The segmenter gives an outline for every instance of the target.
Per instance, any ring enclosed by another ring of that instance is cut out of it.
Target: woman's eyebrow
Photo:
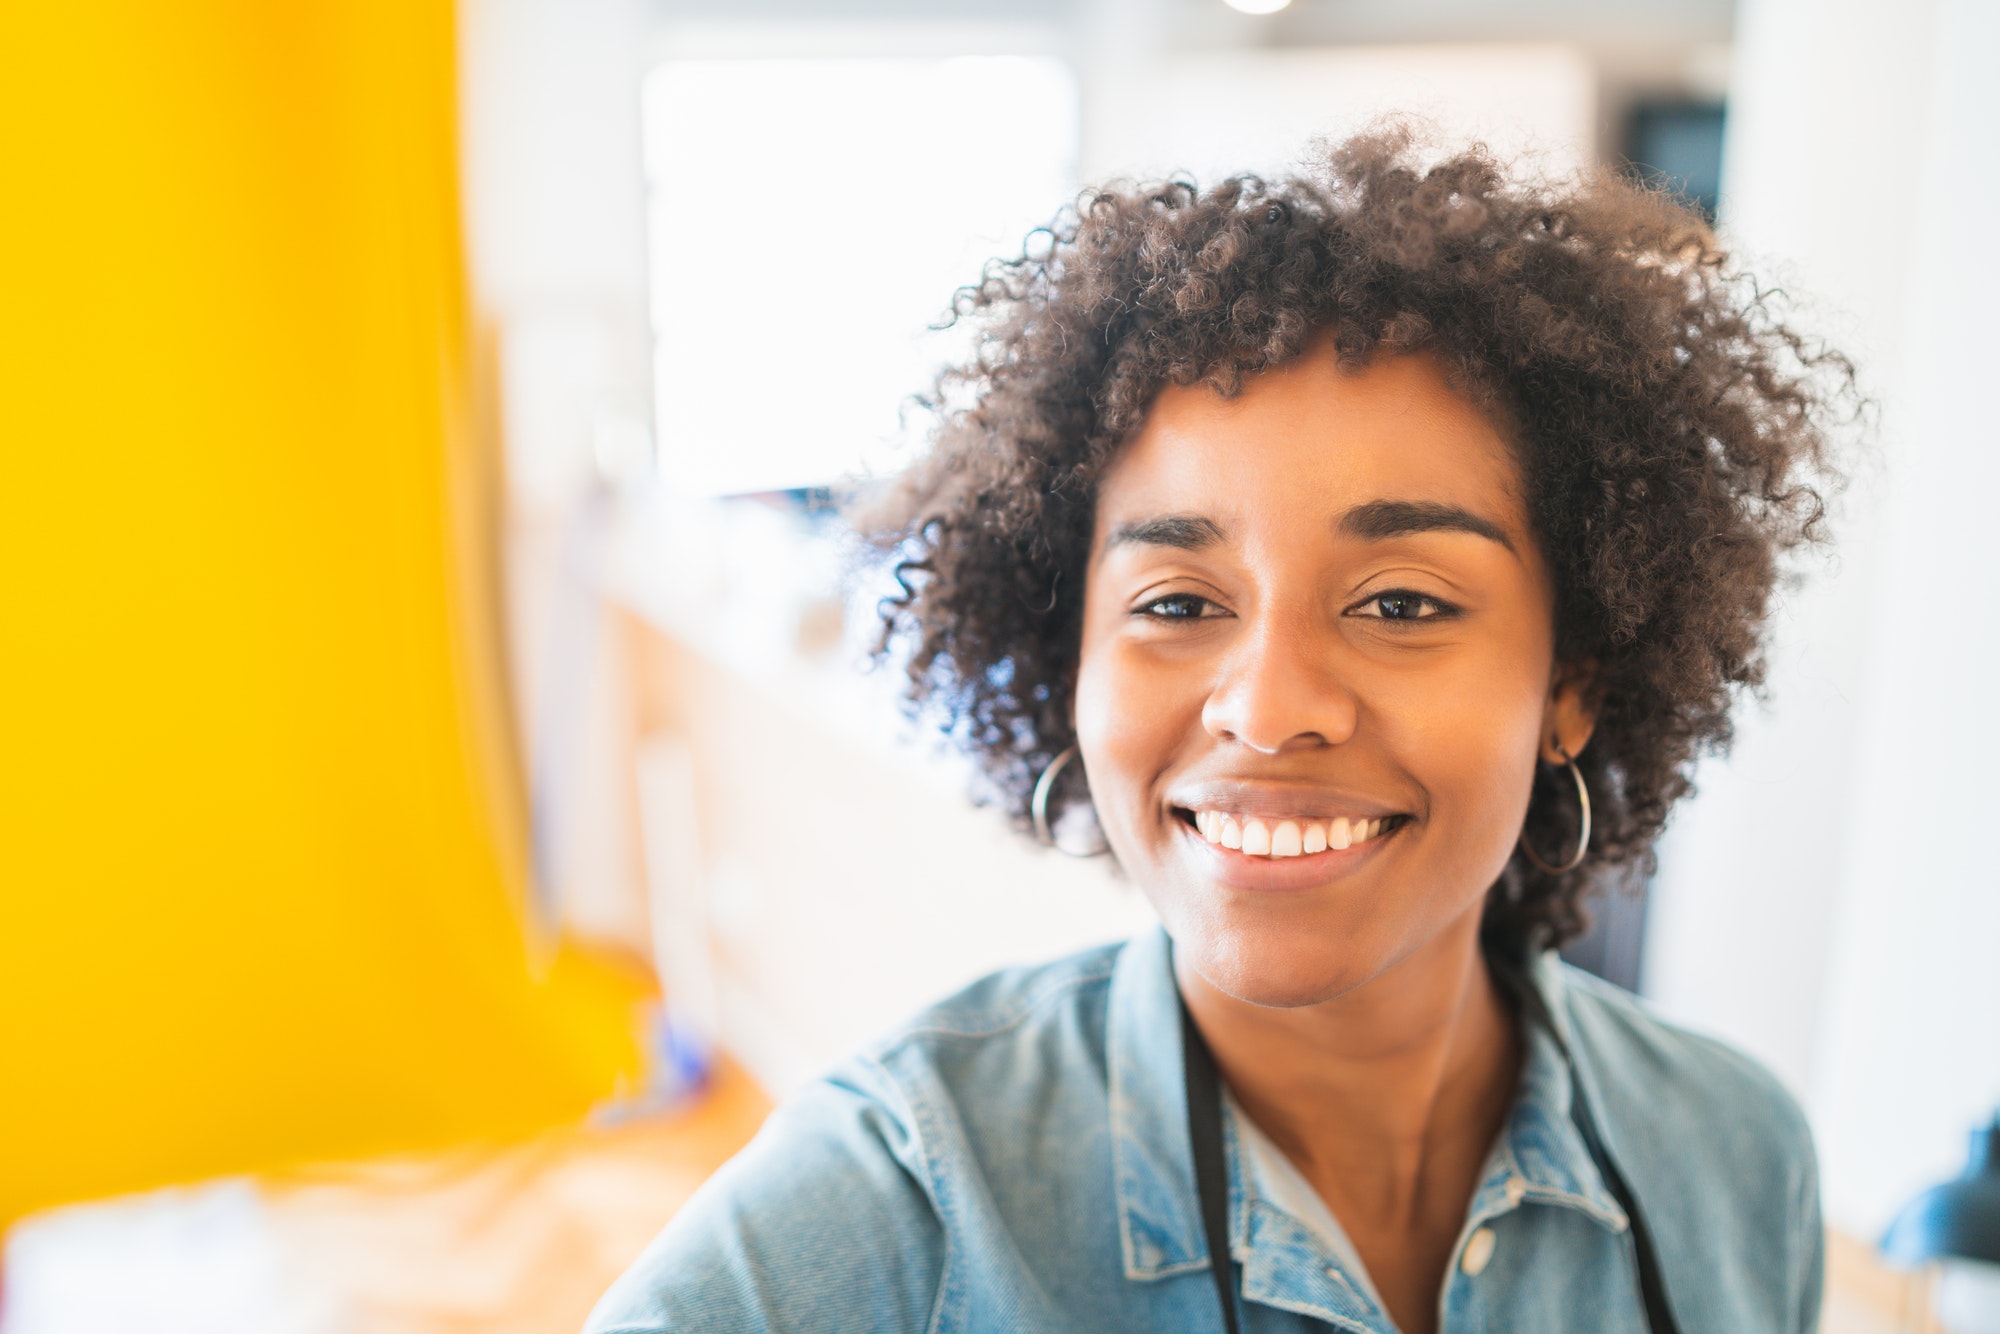
[[[1498,543],[1511,552],[1515,551],[1514,544],[1500,525],[1460,507],[1432,502],[1378,500],[1355,506],[1342,515],[1337,526],[1340,533],[1365,540],[1376,541],[1427,531],[1455,531],[1471,533]]]
[[[1113,529],[1106,542],[1105,551],[1126,544],[1154,545],[1193,551],[1224,541],[1224,535],[1219,525],[1207,517],[1194,514],[1172,514],[1124,523]]]

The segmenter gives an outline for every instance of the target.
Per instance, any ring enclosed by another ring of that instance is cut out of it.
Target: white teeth
[[[1215,810],[1194,811],[1193,824],[1206,841],[1253,856],[1282,858],[1348,849],[1381,836],[1389,826],[1389,818],[1368,819],[1337,817],[1327,821],[1272,820],[1239,816]]]

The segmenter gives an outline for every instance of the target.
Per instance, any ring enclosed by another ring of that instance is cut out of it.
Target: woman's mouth
[[[1399,828],[1409,818],[1400,814],[1374,818],[1336,816],[1323,819],[1261,817],[1213,809],[1179,810],[1180,818],[1209,843],[1253,857],[1279,859],[1357,848]]]

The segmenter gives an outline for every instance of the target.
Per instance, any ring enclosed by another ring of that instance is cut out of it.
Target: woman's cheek
[[[1541,690],[1512,662],[1494,662],[1460,682],[1454,689],[1431,692],[1427,707],[1409,714],[1413,724],[1400,747],[1431,801],[1431,815],[1447,838],[1452,860],[1465,864],[1467,889],[1481,891],[1505,866],[1518,833],[1532,779],[1542,713]]]
[[[1140,656],[1111,643],[1094,647],[1087,636],[1079,671],[1075,709],[1076,734],[1100,822],[1122,864],[1131,865],[1135,857],[1143,860],[1148,828],[1156,823],[1151,779],[1165,769],[1174,751],[1175,723],[1168,684],[1157,671],[1149,671]]]

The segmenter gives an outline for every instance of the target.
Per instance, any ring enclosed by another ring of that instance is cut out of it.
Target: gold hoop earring
[[[1592,823],[1590,798],[1585,780],[1573,757],[1558,745],[1557,749],[1575,782],[1580,806],[1580,825],[1577,847],[1569,859],[1559,865],[1551,865],[1538,856],[1529,844],[1524,828],[1517,841],[1521,852],[1534,867],[1547,874],[1558,875],[1571,871],[1581,864],[1588,850]]]
[[[1038,777],[1031,798],[1031,815],[1036,836],[1041,843],[1067,855],[1082,858],[1094,856],[1099,853],[1078,853],[1062,846],[1055,838],[1048,822],[1047,806],[1056,780],[1062,771],[1078,754],[1078,747],[1071,745],[1054,757]]]

